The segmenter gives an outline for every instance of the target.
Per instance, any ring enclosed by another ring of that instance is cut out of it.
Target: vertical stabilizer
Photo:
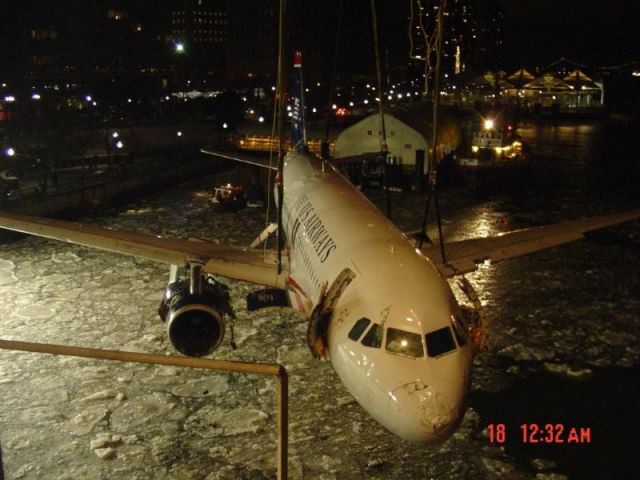
[[[294,150],[307,150],[307,143],[304,116],[305,112],[304,101],[304,91],[302,73],[302,67],[301,52],[297,51],[294,55],[294,68],[293,72],[294,76],[291,91],[292,96],[291,139]]]

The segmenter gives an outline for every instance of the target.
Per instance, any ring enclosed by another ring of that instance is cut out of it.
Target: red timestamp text
[[[517,441],[526,444],[587,444],[592,442],[592,431],[591,427],[582,427],[570,426],[560,423],[546,423],[542,424],[534,423],[524,423],[519,425],[519,431],[516,437]],[[488,434],[490,443],[496,443],[501,444],[505,443],[508,439],[515,440],[508,435],[507,425],[500,423],[492,423],[488,425]]]

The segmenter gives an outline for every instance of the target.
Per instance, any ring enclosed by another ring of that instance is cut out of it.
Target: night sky
[[[505,47],[501,49],[500,65],[507,70],[514,70],[523,66],[529,68],[542,67],[562,57],[591,66],[607,66],[620,64],[640,59],[640,35],[638,25],[640,17],[640,0],[459,0],[470,5],[477,11],[492,3],[498,3],[504,13]],[[300,49],[305,53],[305,65],[312,78],[328,77],[331,71],[340,0],[311,0],[296,2],[289,0],[288,7],[289,50]],[[352,73],[373,75],[375,71],[371,15],[371,0],[342,0],[344,7],[337,72],[347,78]],[[409,55],[408,27],[409,9],[412,0],[377,0],[380,34],[384,60],[389,67],[406,66]],[[12,40],[11,20],[0,34],[0,45],[10,48]],[[20,3],[15,0],[0,0],[5,12],[21,11]],[[437,0],[423,0],[423,5],[432,7]],[[72,6],[77,0],[64,0],[61,4]],[[122,1],[123,5],[135,5],[135,0]],[[255,15],[264,16],[264,11],[256,8]],[[82,19],[70,16],[71,23]],[[278,0],[270,0],[277,9]]]
[[[504,14],[505,46],[501,53],[501,65],[507,69],[542,67],[562,57],[591,66],[611,66],[640,59],[640,35],[638,25],[640,17],[640,0],[496,0]],[[339,0],[325,0],[321,2],[289,2],[291,45],[306,51],[309,67],[328,70],[333,58],[333,44],[335,36]],[[371,19],[371,2],[367,0],[344,1],[343,24],[338,67],[338,72],[353,73],[375,72]],[[390,65],[406,63],[408,58],[407,21],[409,14],[409,0],[377,0],[378,15],[383,46],[387,52]],[[478,0],[476,8],[482,8],[483,2]]]
[[[610,66],[640,59],[640,2],[636,0],[498,0],[505,15],[506,42],[505,57],[507,64],[517,66],[546,65],[562,56],[577,62],[595,66]]]
[[[320,2],[316,1],[306,2],[288,2],[289,24],[289,41],[291,49],[302,49],[306,56],[304,68],[330,73],[335,51],[335,41],[339,15],[339,0],[326,0]],[[374,74],[375,67],[370,0],[362,0],[354,1],[344,0],[340,33],[337,74],[363,73]],[[389,0],[378,1],[378,12],[382,47],[388,50],[389,63],[406,65],[408,58],[407,22],[409,5],[408,0],[399,3]]]

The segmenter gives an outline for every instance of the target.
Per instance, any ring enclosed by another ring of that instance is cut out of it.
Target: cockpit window
[[[361,341],[362,345],[369,347],[379,348],[381,346],[382,342],[383,328],[379,325],[374,323]]]
[[[371,323],[369,319],[364,316],[357,321],[349,332],[348,335],[349,338],[354,341],[357,341],[368,326]]]
[[[467,342],[468,332],[465,327],[460,318],[453,315],[451,317],[453,331],[456,339],[460,347],[464,346]]]
[[[386,346],[386,350],[392,353],[413,357],[420,357],[424,356],[422,341],[420,335],[392,328],[387,328]]]
[[[451,351],[455,349],[456,347],[450,327],[445,327],[431,332],[426,335],[427,352],[429,357],[436,357]]]

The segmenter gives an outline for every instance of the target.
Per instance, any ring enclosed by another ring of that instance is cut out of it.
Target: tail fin
[[[297,51],[294,55],[294,76],[291,91],[293,104],[292,108],[291,127],[291,136],[292,144],[295,150],[307,150],[307,143],[304,116],[305,115],[304,100],[304,91],[303,84],[301,52]]]

